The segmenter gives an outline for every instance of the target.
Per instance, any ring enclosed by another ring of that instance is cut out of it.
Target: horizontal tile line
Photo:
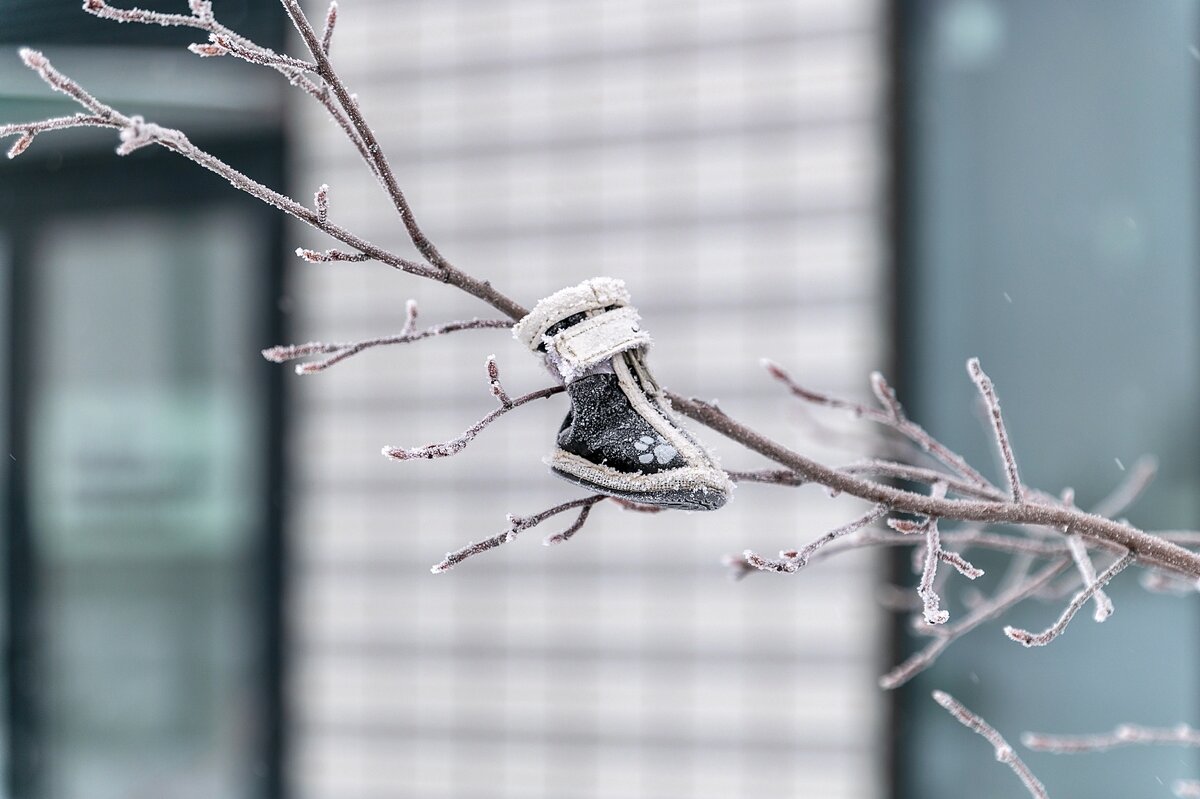
[[[575,47],[571,49],[525,56],[504,53],[489,57],[421,65],[372,65],[372,76],[382,82],[405,82],[482,75],[490,76],[506,72],[556,70],[575,65],[611,62],[615,65],[626,66],[633,62],[657,61],[687,56],[708,54],[725,50],[744,51],[752,55],[761,53],[765,48],[811,46],[846,40],[862,41],[864,49],[872,49],[879,29],[874,24],[844,24],[758,31],[746,35],[688,41],[682,38],[671,41],[660,38],[649,39],[646,43],[617,48]],[[355,71],[361,65],[350,64],[347,71]]]

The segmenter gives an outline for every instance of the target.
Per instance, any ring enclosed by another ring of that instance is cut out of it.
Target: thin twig
[[[286,64],[283,57],[268,48],[263,47],[218,22],[212,12],[211,3],[204,0],[192,1],[193,16],[163,13],[134,8],[127,9],[113,8],[102,0],[86,0],[84,10],[98,17],[124,23],[133,23],[173,27],[190,27],[206,32],[213,36],[220,36],[243,49],[239,53],[253,53],[260,57],[255,62],[271,67],[282,74],[288,81],[316,99],[339,125],[374,173],[375,169],[365,145],[345,115],[328,94],[305,75],[303,70]],[[217,56],[229,53],[229,49],[211,43],[206,45],[193,45],[188,49],[202,56]],[[311,69],[311,65],[305,65],[304,69]]]
[[[1177,745],[1191,747],[1200,747],[1200,731],[1186,724],[1180,724],[1171,728],[1157,728],[1123,723],[1108,733],[1084,735],[1061,735],[1027,732],[1022,735],[1022,742],[1026,747],[1038,751],[1059,754],[1102,752],[1127,745]]]
[[[337,0],[331,0],[327,10],[321,40],[321,49],[327,56],[330,55],[332,39],[338,16],[338,5]]]
[[[280,0],[316,63],[317,73],[333,93],[353,128],[365,146],[368,161],[387,192],[413,243],[422,256],[436,271],[439,279],[487,302],[515,320],[526,315],[526,310],[494,288],[488,281],[480,280],[458,269],[446,259],[418,225],[412,209],[397,182],[390,164],[372,130],[363,116],[357,102],[336,72],[314,28],[300,7],[299,0]]]
[[[892,395],[893,402],[889,402],[887,413],[855,402],[838,398],[800,386],[781,366],[767,359],[760,362],[773,378],[785,385],[794,395],[810,403],[851,412],[857,417],[869,420],[893,429],[936,458],[961,477],[980,487],[991,487],[991,483],[960,456],[938,441],[920,426],[908,419]],[[877,390],[883,379],[875,373],[871,383]]]
[[[349,253],[335,249],[320,251],[300,247],[295,250],[296,256],[309,263],[354,262],[364,262],[372,260],[372,256],[365,253]],[[318,224],[324,224],[320,221],[320,213],[318,210]]]
[[[1048,799],[1048,795],[1044,786],[1020,758],[1015,751],[1000,734],[983,719],[969,710],[950,695],[942,691],[935,690],[932,694],[934,700],[951,714],[959,722],[986,740],[993,746],[996,760],[1008,766],[1017,776],[1034,799]]]
[[[940,607],[940,597],[935,584],[938,564],[943,561],[950,563],[964,576],[972,580],[983,575],[983,571],[975,567],[956,553],[947,552],[942,548],[938,522],[937,518],[928,518],[922,525],[925,536],[924,558],[917,592],[922,602],[923,611],[922,618],[927,625],[943,625],[949,618],[949,613]],[[938,482],[933,487],[931,495],[937,498],[944,498],[946,491],[946,483]]]
[[[414,275],[441,280],[440,276],[429,267],[403,258],[373,245],[352,233],[329,222],[319,223],[316,211],[254,180],[207,152],[195,146],[181,131],[163,127],[147,122],[136,116],[127,116],[96,99],[77,83],[54,68],[41,52],[22,47],[20,54],[26,65],[33,70],[54,90],[68,95],[92,114],[77,118],[79,127],[107,127],[120,131],[122,143],[117,152],[122,155],[144,146],[156,144],[174,152],[225,178],[237,189],[275,207],[350,246],[363,255]],[[15,135],[25,135],[33,123],[17,123],[0,126],[0,138]],[[60,129],[74,126],[64,124]]]
[[[489,386],[492,393],[502,407],[509,408],[513,406],[513,402],[503,387],[501,382],[499,368],[494,354],[487,357],[486,364],[486,368],[489,379]]]
[[[588,518],[594,503],[583,506],[580,511],[575,521],[567,528],[561,532],[547,536],[543,541],[543,546],[551,546],[566,542],[571,539],[578,530],[582,528]]]
[[[318,189],[314,196],[314,207],[316,211],[318,224],[324,224],[328,222],[329,202],[329,186],[323,183]]]
[[[929,485],[939,482],[945,483],[949,492],[963,496],[1000,501],[1007,500],[1007,495],[997,489],[978,485],[954,477],[938,470],[881,459],[869,459],[840,467],[843,472],[855,475],[868,475],[894,478]]]
[[[995,438],[1004,464],[1013,503],[1020,505],[1024,502],[1023,488],[1019,475],[1016,461],[1003,420],[1000,405],[992,381],[983,371],[977,358],[970,358],[967,363],[967,370],[979,391],[987,409]]]
[[[1081,538],[1070,532],[1066,537],[1066,542],[1084,585],[1094,585],[1097,581],[1097,576],[1094,565]],[[1098,622],[1103,622],[1114,612],[1113,603],[1101,587],[1097,587],[1092,596],[1095,606],[1093,618]]]
[[[442,442],[411,448],[406,448],[387,445],[382,448],[382,454],[392,460],[402,461],[418,459],[433,459],[450,457],[460,452],[483,430],[503,415],[514,409],[533,401],[556,395],[565,391],[564,386],[554,386],[534,391],[511,400],[508,404],[502,404],[479,420],[458,437]]]
[[[0,138],[12,135],[20,135],[18,139],[7,152],[7,157],[11,159],[15,158],[24,152],[33,142],[35,137],[41,133],[75,127],[94,126],[103,126],[108,122],[104,117],[96,115],[75,114],[70,116],[54,118],[23,124],[0,126]]]
[[[547,519],[574,508],[581,508],[579,515],[570,527],[558,535],[564,537],[559,541],[550,541],[556,536],[551,536],[543,543],[547,545],[568,540],[586,521],[593,505],[608,498],[599,494],[565,502],[531,516],[521,517],[509,514],[508,518],[509,528],[502,533],[479,542],[473,542],[456,551],[447,553],[443,560],[431,567],[431,573],[444,573],[469,558],[515,540],[520,533],[537,526]]]
[[[934,587],[934,582],[937,572],[937,567],[940,562],[940,543],[937,520],[931,518],[926,525],[926,538],[924,563],[921,578],[918,584],[917,593],[922,601],[923,619],[926,624],[937,625],[944,624],[949,618],[949,612],[940,608],[940,598]]]
[[[1121,571],[1132,563],[1134,559],[1133,553],[1128,552],[1078,593],[1054,625],[1037,634],[1010,626],[1005,627],[1004,632],[1011,639],[1027,647],[1044,646],[1062,634],[1066,627],[1077,612],[1091,597],[1094,593],[1104,586]],[[1104,621],[1100,617],[1096,621]]]
[[[805,481],[793,472],[786,470],[757,470],[755,471],[727,471],[726,473],[730,480],[736,483],[743,482],[750,482],[779,485],[793,487],[804,485]]]
[[[1050,563],[1023,583],[982,603],[957,622],[942,628],[942,634],[887,673],[879,681],[882,688],[889,690],[899,687],[930,666],[950,644],[982,624],[995,618],[1038,591],[1071,562],[1067,557]]]
[[[828,532],[799,551],[788,551],[780,553],[780,560],[765,558],[747,549],[743,554],[745,561],[757,569],[785,573],[794,573],[806,565],[811,557],[824,546],[837,539],[861,529],[886,515],[890,511],[885,505],[877,505],[865,514],[843,525]]]
[[[428,338],[465,330],[496,329],[506,329],[512,326],[507,320],[489,320],[473,319],[452,322],[415,331],[407,330],[395,335],[344,343],[311,342],[295,345],[281,345],[262,350],[264,359],[277,363],[320,354],[332,354],[328,358],[296,365],[295,370],[297,374],[304,375],[320,372],[346,359],[373,347],[412,343]]]
[[[208,44],[194,43],[188,46],[188,50],[202,57],[220,57],[226,55],[232,55],[253,64],[279,69],[287,74],[294,72],[315,72],[315,65],[281,54],[257,46],[249,47],[230,37],[219,33],[210,33]]]

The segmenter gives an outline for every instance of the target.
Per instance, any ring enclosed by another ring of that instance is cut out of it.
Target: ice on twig
[[[7,152],[7,157],[12,160],[21,154],[32,144],[35,136],[31,133],[24,133],[21,137],[17,139]]]
[[[1043,646],[1051,642],[1061,634],[1077,612],[1091,597],[1094,593],[1102,588],[1121,571],[1133,562],[1135,557],[1133,552],[1127,552],[1094,581],[1089,584],[1076,595],[1055,624],[1038,634],[1010,626],[1005,627],[1004,632],[1011,639],[1027,647]],[[1100,617],[1097,621],[1104,621]]]
[[[497,329],[508,329],[512,324],[507,320],[484,320],[480,319],[462,320],[419,330],[415,330],[416,304],[411,299],[406,306],[407,317],[400,334],[355,342],[337,343],[313,342],[296,345],[281,345],[265,349],[260,352],[267,360],[278,363],[319,354],[329,354],[329,358],[296,365],[297,374],[311,374],[319,372],[367,349],[382,346],[411,343],[435,336],[466,330]]]
[[[987,409],[989,418],[1005,469],[1013,502],[1017,504],[1024,503],[1024,493],[1016,462],[1002,416],[1000,404],[991,379],[983,372],[978,358],[970,358],[967,363],[967,369],[981,396]]]
[[[324,225],[328,222],[329,202],[329,186],[323,183],[314,194],[314,205],[316,212],[318,225]]]
[[[889,509],[886,505],[879,504],[863,515],[846,524],[832,530],[798,551],[781,552],[781,560],[767,559],[747,549],[743,554],[746,562],[758,569],[786,573],[793,573],[804,567],[815,553],[834,540],[854,532],[876,521],[888,513]]]
[[[453,456],[464,449],[480,432],[504,414],[529,402],[563,392],[565,388],[561,386],[554,386],[535,391],[508,401],[480,419],[458,437],[442,442],[411,448],[388,446],[382,447],[382,454],[389,459],[399,461],[419,459],[433,459]]]
[[[931,693],[934,700],[945,709],[960,723],[986,740],[993,746],[996,760],[1008,766],[1017,776],[1034,799],[1048,799],[1048,795],[1044,786],[1020,758],[999,732],[992,727],[981,717],[972,712],[946,692],[936,690]]]
[[[348,253],[334,249],[327,250],[323,252],[305,248],[297,248],[295,254],[302,259],[311,263],[346,262],[363,262],[371,260],[371,256],[364,253]]]
[[[508,514],[509,528],[504,532],[480,542],[473,542],[454,552],[447,553],[445,558],[430,569],[434,573],[443,573],[469,558],[515,540],[520,533],[537,526],[549,518],[575,508],[580,509],[575,521],[564,531],[547,537],[542,543],[547,546],[564,542],[570,539],[586,522],[593,506],[608,497],[598,494],[565,502],[530,516],[524,517]]]
[[[337,0],[331,0],[326,14],[321,41],[321,49],[327,57],[330,54],[332,38],[338,17],[338,5]]]
[[[1059,754],[1070,754],[1090,752],[1104,752],[1118,747],[1132,745],[1177,745],[1191,747],[1200,747],[1200,731],[1187,724],[1180,724],[1170,728],[1158,728],[1129,724],[1122,724],[1107,733],[1080,735],[1061,735],[1027,732],[1022,735],[1022,744],[1037,751]]]

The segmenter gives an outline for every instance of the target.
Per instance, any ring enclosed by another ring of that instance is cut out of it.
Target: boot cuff
[[[606,277],[597,277],[585,281],[576,286],[563,289],[539,301],[530,313],[513,326],[514,337],[536,352],[543,343],[543,338],[552,326],[575,314],[613,307],[629,306],[630,296],[622,280]]]

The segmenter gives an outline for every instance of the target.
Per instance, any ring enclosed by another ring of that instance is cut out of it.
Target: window
[[[13,378],[0,402],[12,402],[10,503],[4,528],[8,574],[17,577],[3,611],[7,642],[7,790],[18,797],[279,797],[282,731],[281,516],[281,374],[260,359],[258,349],[284,339],[278,310],[281,220],[272,210],[230,191],[226,183],[169,154],[145,152],[117,161],[108,138],[98,153],[82,137],[43,138],[25,156],[6,166],[0,200],[0,231],[11,244],[11,291]],[[279,186],[283,149],[271,126],[224,126],[217,110],[193,137],[250,174]],[[0,119],[27,117],[29,106],[0,97]]]
[[[992,0],[921,0],[900,12],[902,104],[901,351],[908,402],[921,423],[977,464],[995,460],[962,364],[976,354],[996,383],[1026,482],[1052,491],[1072,485],[1083,508],[1101,499],[1143,452],[1159,456],[1161,476],[1128,516],[1146,527],[1199,527],[1200,421],[1193,408],[1200,383],[1200,258],[1194,225],[1200,205],[1197,183],[1198,9],[1194,3],[996,2]],[[1080,732],[1107,730],[1124,721],[1166,726],[1200,717],[1200,611],[1195,600],[1147,594],[1130,571],[1112,584],[1117,613],[1100,627],[1081,614],[1064,637],[1043,650],[1024,651],[990,625],[951,647],[939,663],[900,692],[897,736],[898,796],[952,797],[968,778],[976,796],[1004,795],[1015,790],[1011,773],[985,765],[991,755],[961,746],[963,731],[927,698],[934,687],[953,693],[1015,741],[1021,730]],[[1146,748],[1072,759],[1032,754],[1026,760],[1047,785],[1082,795],[1166,795],[1157,782],[1200,774],[1200,757],[1186,750]],[[1063,602],[1026,606],[1012,622],[1038,630],[1055,620]]]

